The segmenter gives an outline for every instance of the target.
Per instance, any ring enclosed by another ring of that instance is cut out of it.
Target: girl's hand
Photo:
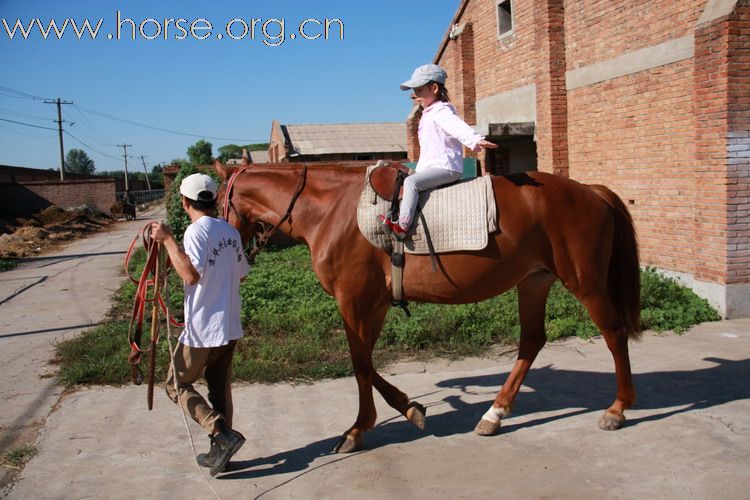
[[[478,142],[476,147],[474,148],[474,152],[478,152],[482,149],[495,149],[499,147],[497,144],[491,142],[484,139],[482,139],[482,140]]]

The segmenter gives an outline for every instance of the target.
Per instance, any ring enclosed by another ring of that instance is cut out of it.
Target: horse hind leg
[[[553,274],[546,272],[539,272],[526,277],[518,286],[518,300],[521,331],[518,357],[511,371],[488,411],[483,415],[475,428],[475,432],[480,435],[487,436],[496,434],[500,428],[502,419],[510,414],[514,400],[535,358],[546,342],[546,336],[544,323],[546,303],[550,288],[557,278]]]
[[[624,425],[625,419],[624,412],[634,404],[636,397],[631,370],[628,346],[628,336],[622,332],[621,321],[614,305],[606,291],[602,291],[598,293],[592,293],[580,299],[587,309],[592,319],[601,332],[614,359],[617,385],[617,392],[615,400],[602,416],[598,424],[602,430],[618,430]]]

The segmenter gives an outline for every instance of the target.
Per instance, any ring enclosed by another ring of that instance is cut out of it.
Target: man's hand
[[[158,243],[163,244],[167,251],[172,262],[173,267],[177,273],[184,281],[190,285],[196,284],[199,280],[200,276],[187,255],[180,247],[177,243],[169,226],[162,221],[151,223],[151,237]]]
[[[162,243],[168,239],[173,238],[173,234],[170,227],[166,224],[161,221],[159,222],[155,222],[151,224],[151,236],[156,242]]]

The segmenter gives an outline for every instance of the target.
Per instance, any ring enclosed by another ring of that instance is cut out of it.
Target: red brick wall
[[[750,283],[750,1],[742,0],[734,15],[730,17],[728,25],[728,79],[729,93],[728,97],[727,180],[727,219],[730,225],[727,235],[727,283]]]
[[[605,184],[616,192],[628,203],[638,231],[644,264],[686,272],[692,267],[693,246],[686,243],[693,238],[693,228],[695,195],[693,94],[692,61],[686,61],[571,90],[568,94],[568,130],[570,157],[570,177],[585,183]]]
[[[695,173],[696,193],[695,241],[701,250],[701,258],[695,262],[695,276],[700,279],[722,283],[726,283],[727,236],[726,232],[727,218],[727,175],[726,166],[727,160],[726,139],[728,131],[728,92],[726,75],[728,71],[728,28],[725,22],[716,21],[699,27],[695,34],[695,121],[696,169]]]
[[[462,116],[472,117],[471,89],[478,100],[532,84],[536,86],[536,137],[539,169],[570,176],[583,182],[607,184],[627,202],[637,225],[644,264],[693,275],[698,280],[729,284],[750,283],[750,41],[750,0],[739,0],[733,15],[697,26],[708,0],[513,0],[514,33],[500,40],[497,35],[496,4],[495,0],[468,0],[457,22],[468,30],[469,37],[446,41],[439,49],[435,60],[449,71],[449,90]],[[568,91],[565,84],[565,72],[612,59],[618,56],[680,38],[694,36],[694,57]]]
[[[460,22],[471,22],[474,34],[476,83],[476,95],[478,99],[534,83],[536,78],[536,60],[528,55],[534,54],[535,37],[534,0],[513,0],[514,29],[512,35],[498,39],[496,1],[470,1]]]
[[[624,53],[633,51],[692,34],[697,21],[702,12],[707,0],[634,0],[630,1],[612,0],[577,0],[573,2],[566,2],[566,44],[568,68],[570,70],[616,57]]]
[[[269,162],[273,163],[280,162],[288,162],[286,146],[286,140],[279,124],[276,120],[274,120],[272,126],[269,148]]]
[[[565,13],[563,0],[535,0],[536,54],[536,133],[538,170],[568,176],[569,172],[568,130],[568,111],[566,83],[565,36]]]
[[[51,181],[40,181],[0,185],[0,193],[12,201],[15,193],[20,197],[22,192],[31,192],[53,204],[65,208],[70,208],[85,205],[109,214],[110,208],[115,201],[115,183],[113,179],[95,179],[91,180]]]

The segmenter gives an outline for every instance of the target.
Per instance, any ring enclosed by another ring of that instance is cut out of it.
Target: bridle
[[[277,224],[267,227],[267,224],[261,221],[251,222],[237,209],[232,200],[234,183],[238,176],[248,168],[243,166],[232,174],[227,182],[227,186],[224,197],[223,210],[223,217],[228,223],[230,210],[235,214],[242,226],[252,227],[254,225],[258,225],[263,229],[259,234],[256,230],[256,236],[253,240],[251,251],[246,253],[246,257],[250,263],[254,262],[255,257],[267,244],[270,238],[278,229],[283,224],[288,221],[291,226],[292,220],[292,212],[296,202],[306,184],[307,166],[305,165],[300,172],[296,188],[291,200],[286,211]]]

